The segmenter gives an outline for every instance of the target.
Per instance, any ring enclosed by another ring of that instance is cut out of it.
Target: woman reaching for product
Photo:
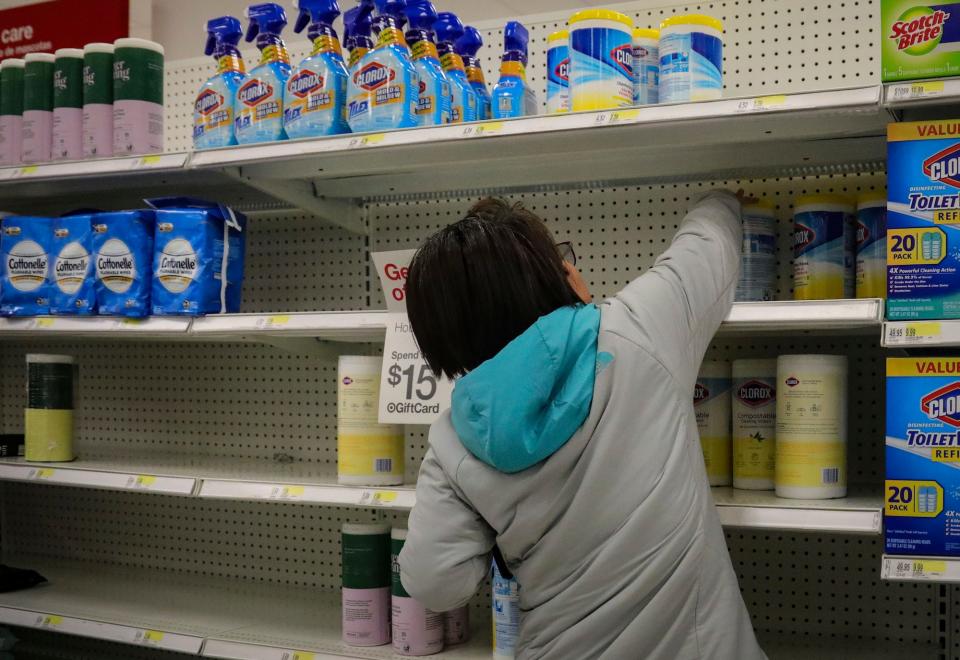
[[[526,210],[493,199],[478,203],[464,219],[430,236],[411,263],[407,284],[408,314],[422,352],[433,370],[458,378],[450,411],[433,424],[417,487],[417,503],[410,516],[408,540],[399,560],[404,587],[426,606],[440,612],[466,604],[488,573],[495,546],[521,585],[521,626],[517,658],[634,658],[754,660],[763,658],[739,590],[707,482],[692,403],[693,386],[707,346],[731,306],[740,265],[740,199],[729,192],[712,192],[691,209],[670,246],[651,269],[609,300],[594,306],[586,284],[572,263],[565,262],[542,221]]]

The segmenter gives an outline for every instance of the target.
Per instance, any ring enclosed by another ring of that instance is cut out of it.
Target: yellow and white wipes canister
[[[740,359],[732,362],[732,425],[733,447],[733,486],[740,489],[759,490],[770,490],[774,488],[776,420],[776,393],[777,359]]]
[[[805,499],[823,499],[845,497],[847,490],[847,398],[848,364],[846,356],[826,355],[781,355],[777,362],[777,401],[775,486],[778,497]]]
[[[378,424],[379,392],[382,358],[366,356],[340,356],[338,364],[338,409],[337,428],[338,450],[338,483],[350,485],[398,485],[403,483],[404,471],[404,435],[402,425]]]
[[[856,227],[856,298],[885,298],[887,273],[886,255],[886,220],[887,202],[885,193],[872,193],[858,197]]]
[[[694,393],[694,408],[707,474],[711,486],[731,485],[731,366],[729,362],[717,361],[707,361],[702,364],[696,383]]]
[[[812,300],[854,298],[855,293],[855,255],[856,239],[854,202],[845,196],[825,194],[800,197],[795,201],[793,242],[794,258],[794,299],[799,300]]]
[[[673,103],[719,99],[722,95],[723,83],[723,23],[718,19],[707,15],[691,14],[670,17],[661,22],[659,47],[660,73],[659,102],[664,103]]]
[[[601,9],[579,11],[568,20],[570,65],[569,78],[571,105],[573,112],[612,109],[631,106],[634,102],[634,81],[632,39],[633,23],[629,17],[616,11]]]

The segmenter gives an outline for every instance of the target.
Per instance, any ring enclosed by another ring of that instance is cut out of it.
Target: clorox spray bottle
[[[406,22],[403,13],[406,7],[406,0],[375,0],[378,15],[374,20],[374,29],[380,29],[375,48],[362,57],[350,76],[348,102],[348,120],[353,132],[378,131],[417,126],[418,83],[419,77],[410,57],[410,52],[400,26]]]
[[[337,0],[297,0],[296,4],[300,12],[294,31],[299,34],[309,24],[308,36],[314,46],[311,54],[303,60],[287,81],[283,98],[284,112],[284,128],[288,138],[292,139],[344,133],[350,130],[346,120],[346,104],[348,73],[342,55],[341,47],[332,23],[341,12]]]
[[[525,67],[527,63],[529,35],[527,29],[518,21],[511,21],[506,24],[504,31],[504,53],[501,60],[500,79],[493,91],[492,110],[494,118],[513,118],[537,114],[537,98],[531,87],[527,84]]]
[[[477,112],[479,120],[486,120],[491,118],[491,97],[486,84],[484,74],[477,53],[483,45],[483,40],[478,30],[472,26],[465,26],[463,35],[454,44],[455,50],[463,59],[467,78],[475,92],[478,102],[478,108]]]
[[[410,24],[406,37],[412,51],[412,59],[419,75],[419,95],[417,112],[419,126],[441,125],[450,122],[450,85],[440,63],[437,48],[433,38],[432,27],[437,18],[437,11],[429,0],[411,0],[407,5],[406,14]]]
[[[456,15],[450,12],[441,12],[434,26],[436,32],[441,63],[450,83],[452,95],[451,111],[452,115],[451,122],[456,123],[474,121],[478,119],[478,101],[477,96],[466,76],[464,61],[456,51],[454,45],[457,40],[463,36],[464,30],[462,23]]]
[[[257,46],[261,53],[260,63],[250,73],[250,78],[238,88],[235,106],[235,133],[238,144],[245,144],[281,140],[286,138],[283,126],[283,98],[284,88],[291,72],[290,58],[281,36],[282,31],[287,24],[286,15],[282,7],[274,3],[250,5],[246,13],[249,23],[246,35],[247,42],[257,39]]]
[[[234,132],[234,107],[237,90],[247,78],[242,57],[237,47],[244,34],[239,20],[231,16],[224,16],[210,20],[207,24],[208,37],[204,51],[206,55],[215,57],[217,64],[217,73],[203,84],[195,100],[193,131],[193,141],[195,150],[228,146],[237,144]]]
[[[349,53],[349,60],[347,64],[348,71],[351,75],[361,58],[376,46],[372,38],[372,18],[375,7],[373,0],[361,0],[360,4],[344,13],[344,45]]]

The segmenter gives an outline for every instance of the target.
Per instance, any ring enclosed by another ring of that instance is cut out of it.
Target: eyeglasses
[[[560,255],[562,260],[576,267],[577,259],[573,246],[571,242],[562,242],[555,245]]]

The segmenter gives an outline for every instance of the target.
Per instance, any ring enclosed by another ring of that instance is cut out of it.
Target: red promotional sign
[[[118,38],[129,36],[129,0],[53,0],[45,2],[0,11],[0,59],[15,57],[20,58],[30,52],[45,52],[52,53],[59,48],[82,48],[85,44],[93,42],[112,42]]]

